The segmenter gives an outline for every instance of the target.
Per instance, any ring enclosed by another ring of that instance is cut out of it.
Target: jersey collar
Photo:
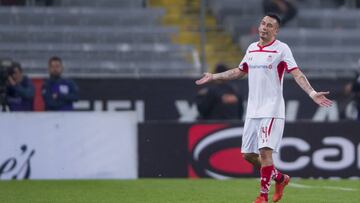
[[[264,49],[264,48],[272,45],[272,43],[273,45],[276,40],[276,37],[272,42],[264,46],[261,46],[258,41],[257,45],[260,49],[260,50]]]

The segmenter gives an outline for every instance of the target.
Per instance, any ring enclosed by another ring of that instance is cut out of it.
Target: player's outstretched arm
[[[220,73],[215,74],[209,73],[208,72],[204,73],[203,77],[195,82],[197,85],[201,85],[212,81],[219,80],[231,80],[239,78],[243,78],[246,74],[246,73],[242,71],[238,68],[234,68],[227,71]]]
[[[298,69],[296,69],[291,72],[298,85],[311,97],[314,102],[321,106],[325,107],[329,107],[332,105],[332,101],[327,98],[325,97],[327,96],[324,96],[329,94],[329,91],[323,92],[316,92],[312,87],[308,81],[305,75]]]

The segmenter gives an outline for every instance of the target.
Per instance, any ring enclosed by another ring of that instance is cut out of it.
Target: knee
[[[260,152],[260,159],[265,161],[269,160],[270,162],[272,159],[272,150],[267,148],[263,148],[265,149],[261,149]]]
[[[245,153],[244,155],[243,153],[243,158],[249,162],[251,162],[253,160],[258,158],[258,155],[257,154]]]

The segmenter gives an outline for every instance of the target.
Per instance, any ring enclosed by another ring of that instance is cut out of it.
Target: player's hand
[[[329,94],[329,91],[325,92],[316,92],[315,94],[311,95],[311,97],[315,103],[316,103],[320,106],[325,107],[329,107],[331,106],[333,102],[324,96]]]
[[[16,85],[16,81],[12,78],[14,77],[9,76],[8,78],[8,82],[9,82],[11,86],[15,86]]]
[[[53,92],[52,97],[54,100],[58,99],[58,94],[54,93]]]
[[[205,72],[207,73],[204,73],[203,77],[195,82],[197,85],[201,85],[212,81],[213,79],[213,74],[211,73]]]

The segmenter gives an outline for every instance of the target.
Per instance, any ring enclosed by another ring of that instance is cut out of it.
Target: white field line
[[[297,188],[312,189],[325,189],[334,190],[351,191],[358,191],[358,189],[345,187],[326,186],[313,186],[305,185],[297,183],[290,183],[289,186]]]
[[[309,189],[316,188],[314,186],[310,186],[296,183],[291,183],[288,185],[296,188],[304,188]]]

